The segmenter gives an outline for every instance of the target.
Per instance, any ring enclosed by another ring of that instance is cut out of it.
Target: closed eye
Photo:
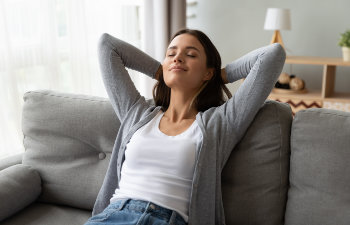
[[[187,53],[186,56],[193,58],[194,58],[197,56],[194,54]],[[167,54],[168,57],[172,57],[176,55],[176,53],[171,53]]]

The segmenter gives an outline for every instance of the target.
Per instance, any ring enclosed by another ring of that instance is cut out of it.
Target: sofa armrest
[[[18,154],[11,156],[0,159],[0,171],[4,169],[17,164],[21,164],[22,162],[23,153],[19,153],[21,154]]]
[[[19,164],[7,168],[0,171],[0,221],[1,221],[14,214],[27,206],[33,202],[37,199],[41,192],[41,179],[39,173],[37,172],[29,166]]]

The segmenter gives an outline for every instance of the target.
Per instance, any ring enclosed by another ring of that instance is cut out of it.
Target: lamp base
[[[273,36],[271,40],[271,43],[270,44],[276,43],[280,43],[281,44],[283,48],[285,48],[284,45],[283,41],[282,40],[281,35],[279,30],[275,30]]]

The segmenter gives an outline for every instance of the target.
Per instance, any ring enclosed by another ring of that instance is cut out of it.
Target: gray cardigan
[[[233,82],[242,78],[246,78],[233,97],[221,106],[211,108],[197,114],[196,119],[203,135],[203,140],[198,150],[198,155],[195,165],[189,209],[189,217],[188,224],[193,225],[202,225],[225,224],[225,221],[221,189],[221,172],[232,150],[242,137],[272,89],[283,67],[285,59],[285,52],[280,44],[273,44],[253,51],[236,60],[225,67],[228,81]],[[129,44],[107,34],[103,34],[99,43],[99,61],[104,83],[113,108],[121,122],[120,128],[115,142],[108,170],[94,206],[93,215],[100,213],[108,206],[109,201],[118,185],[121,177],[121,171],[126,145],[136,130],[151,120],[160,111],[160,106],[156,107],[153,101],[144,99],[136,89],[125,67],[139,71],[153,78],[160,65],[160,63],[138,49]]]

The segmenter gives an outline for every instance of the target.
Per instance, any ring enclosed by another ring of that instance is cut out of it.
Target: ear
[[[203,78],[204,81],[210,80],[212,78],[214,74],[214,68],[209,68],[208,67],[207,72]]]

